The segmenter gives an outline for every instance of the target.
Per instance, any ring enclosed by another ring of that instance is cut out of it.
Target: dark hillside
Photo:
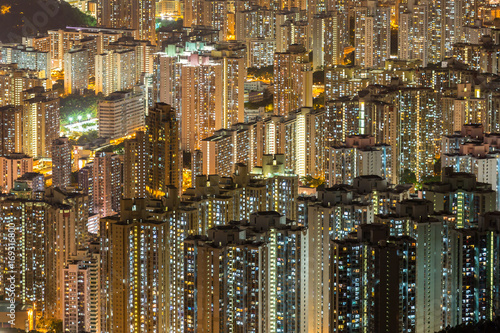
[[[61,2],[56,0],[0,0],[0,41],[5,43],[20,42],[23,36],[30,36],[45,32],[51,29],[65,28],[67,26],[92,26],[96,23],[94,18],[82,12],[65,2]]]

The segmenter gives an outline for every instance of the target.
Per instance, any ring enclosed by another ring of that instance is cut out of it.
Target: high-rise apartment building
[[[327,184],[330,186],[337,184],[352,184],[353,178],[363,175],[377,175],[387,179],[397,185],[396,178],[391,171],[395,169],[395,161],[393,158],[390,146],[382,144],[375,144],[375,136],[361,135],[347,136],[345,145],[327,147],[326,152],[327,156],[326,177]]]
[[[399,25],[398,34],[398,58],[403,59],[411,59],[410,55],[411,55],[411,42],[410,38],[411,30],[412,23],[411,14],[407,9],[401,9],[398,14],[398,27]]]
[[[182,72],[180,77],[181,83],[181,111],[182,117],[181,122],[182,126],[181,131],[181,145],[183,150],[192,151],[201,148],[201,140],[211,136],[216,129],[223,128],[222,105],[222,92],[223,88],[222,83],[222,69],[220,64],[211,61],[207,58],[201,58],[197,60],[198,56],[195,55],[191,56],[191,63],[182,67]]]
[[[220,226],[208,230],[208,237],[189,237],[184,243],[185,265],[185,301],[184,308],[185,328],[187,332],[199,332],[207,329],[225,331],[247,329],[258,331],[302,331],[303,327],[299,315],[303,297],[301,279],[306,273],[302,271],[304,256],[303,251],[307,248],[304,228],[293,225],[287,222],[284,216],[276,212],[260,212],[251,215],[249,221],[240,221],[228,226]],[[285,261],[286,265],[278,264]]]
[[[484,130],[482,125],[478,124],[467,124],[462,126],[461,132],[455,132],[451,135],[446,135],[442,136],[441,151],[443,155],[448,154],[453,154],[459,152],[460,146],[469,140],[474,141],[481,141],[484,137]]]
[[[247,41],[250,39],[274,39],[275,33],[275,28],[271,19],[274,14],[268,7],[253,6],[250,8],[245,8],[242,10],[238,9],[235,14],[235,37],[237,41]]]
[[[43,200],[45,193],[45,178],[43,174],[39,173],[32,172],[28,172],[14,181],[14,185],[10,192],[17,198],[32,200]]]
[[[366,96],[363,91],[371,84],[389,86],[394,84],[393,77],[398,76],[405,84],[409,78],[407,75],[415,71],[414,65],[410,61],[390,60],[385,60],[385,68],[369,69],[364,69],[359,66],[339,65],[325,68],[325,101],[340,100],[350,97],[354,100],[358,98],[361,99]]]
[[[328,12],[315,15],[312,22],[313,22],[312,35],[313,39],[312,43],[313,49],[313,69],[333,66],[342,64],[343,52],[343,45],[341,41],[341,37],[342,31],[339,27],[341,16],[332,12]]]
[[[276,43],[276,52],[282,53],[287,51],[290,45],[296,44],[301,45],[307,49],[307,50],[311,48],[311,43],[309,22],[298,18],[294,18],[286,21],[276,27],[275,35]]]
[[[497,170],[500,163],[498,152],[500,145],[499,135],[494,133],[486,134],[483,131],[484,128],[482,124],[467,124],[462,127],[460,134],[457,132],[453,135],[444,136],[442,140],[442,167],[452,167],[454,171],[474,174],[479,182],[490,184],[492,190],[497,191],[499,188],[499,178],[497,175]],[[497,201],[496,208],[498,210],[500,199],[497,194]]]
[[[65,29],[49,30],[47,31],[50,41],[50,51],[53,67],[59,69],[64,69],[64,55],[72,48],[77,45],[83,45],[89,46],[88,39],[95,39],[95,43],[90,41],[91,46],[97,48],[94,50],[89,50],[89,54],[99,54],[103,53],[108,44],[112,42],[117,41],[120,37],[125,36],[137,37],[137,30],[123,29],[116,29],[93,27],[68,27]]]
[[[95,92],[98,93],[100,92],[107,96],[113,92],[131,89],[138,83],[139,78],[137,75],[137,56],[135,51],[132,47],[123,49],[106,51],[96,55],[95,66]]]
[[[94,333],[100,332],[101,318],[100,313],[101,309],[100,278],[100,256],[98,250],[92,248],[87,250],[79,250],[76,256],[71,256],[66,267],[63,270],[64,288],[63,295],[63,329],[66,331],[78,331],[82,330]]]
[[[148,142],[145,137],[145,132],[141,131],[137,131],[134,139],[125,140],[123,168],[123,179],[129,181],[124,181],[123,186],[123,197],[127,199],[132,198],[146,198],[147,193],[146,189],[149,169],[149,156],[147,152],[147,146]]]
[[[331,272],[332,279],[331,298],[331,322],[332,332],[359,331],[367,330],[371,332],[406,331],[413,332],[418,324],[415,312],[416,272],[416,241],[410,237],[389,237],[388,227],[380,224],[362,225],[355,239],[333,240]]]
[[[210,55],[203,52],[203,48],[209,48],[202,42],[192,43],[186,42],[181,49],[172,45],[168,46],[167,53],[158,55],[156,63],[156,79],[158,87],[160,101],[172,105],[177,111],[177,116],[181,124],[181,146],[183,150],[191,152],[201,149],[201,141],[214,134],[215,129],[230,128],[233,124],[244,122],[244,84],[246,75],[245,56],[244,47],[238,43],[219,43],[217,49],[211,50]]]
[[[99,0],[97,3],[97,21],[99,26],[110,28],[124,28],[138,31],[138,38],[142,40],[149,40],[152,44],[156,44],[155,17],[156,5],[154,1],[150,0],[128,0],[125,2],[119,2],[115,0]]]
[[[83,331],[90,332],[90,271],[83,265],[76,263],[69,263],[63,270],[63,284],[64,288],[63,307],[63,329],[66,331]]]
[[[247,165],[250,171],[256,166],[261,166],[264,151],[264,147],[262,139],[263,129],[260,123],[255,122],[247,124],[237,124],[228,129],[223,129],[215,131],[214,135],[203,140],[201,152],[202,154],[202,169],[200,173],[207,175],[212,175],[216,174],[229,177],[236,169],[237,164],[240,163]]]
[[[443,163],[443,167],[452,167],[457,172],[463,172],[475,174],[478,182],[487,183],[491,185],[491,189],[495,191],[499,190],[499,179],[497,175],[498,166],[500,165],[500,155],[494,151],[490,151],[490,145],[488,144],[476,142],[467,142],[460,145],[458,153],[444,154],[442,159]],[[497,196],[497,202],[496,207],[499,208],[499,199]]]
[[[35,95],[34,97],[24,100],[23,105],[23,152],[34,158],[47,157],[51,157],[51,146],[53,141],[60,137],[60,129],[59,116],[60,100],[56,91],[48,91]]]
[[[156,198],[163,197],[168,191],[167,189],[170,185],[180,190],[180,168],[181,154],[179,142],[179,122],[176,116],[176,111],[170,105],[163,103],[157,103],[154,108],[150,109],[146,122],[146,132],[145,134],[147,154],[149,161],[147,171],[146,190],[151,197]]]
[[[159,16],[171,16],[176,17],[182,16],[181,10],[183,5],[181,1],[177,0],[160,0],[156,2],[156,15]]]
[[[500,53],[500,49],[499,45],[495,44],[490,36],[482,36],[478,44],[462,43],[457,43],[453,45],[453,56],[458,60],[467,64],[470,68],[478,71],[482,73],[498,73],[499,69],[497,57]]]
[[[491,128],[492,111],[488,110],[487,101],[479,86],[475,86],[469,83],[465,84],[460,83],[456,85],[456,89],[449,89],[441,99],[443,112],[443,134],[451,135],[456,131],[461,131],[464,124],[482,124],[484,128]]]
[[[430,41],[429,25],[430,19],[429,6],[423,3],[414,6],[409,16],[410,24],[410,32],[403,34],[409,36],[408,44],[409,48],[410,59],[421,59],[423,67],[427,67],[427,63],[429,62]]]
[[[22,38],[22,44],[28,47],[31,47],[39,51],[50,52],[51,45],[51,40],[49,35],[45,35],[39,34],[41,35],[33,36],[27,36]]]
[[[412,59],[421,59],[423,67],[427,67],[429,56],[430,44],[429,35],[430,37],[429,28],[430,17],[429,8],[426,4],[420,3],[419,5],[415,5],[412,12],[411,17],[411,38],[410,42],[411,50],[411,55]]]
[[[194,25],[201,25],[202,21],[203,6],[203,2],[195,0],[189,0],[183,1],[184,9],[184,16],[183,27],[191,27]]]
[[[78,179],[79,187],[85,194],[89,196],[89,215],[97,214],[101,217],[111,216],[120,212],[120,202],[122,195],[122,164],[118,155],[102,152],[98,152],[94,158],[93,162],[89,163],[79,171]]]
[[[62,319],[62,296],[63,292],[62,275],[63,269],[70,255],[75,255],[81,239],[85,239],[86,230],[81,229],[82,222],[86,220],[86,196],[74,195],[68,197],[61,193],[56,191],[48,194],[45,201],[19,199],[12,197],[6,197],[0,203],[0,218],[4,223],[1,234],[2,240],[5,244],[12,243],[13,248],[3,247],[1,251],[6,256],[0,261],[2,271],[11,271],[17,281],[15,293],[15,300],[25,304],[31,304],[51,318]],[[15,253],[13,263],[8,263],[10,249]],[[7,275],[2,273],[2,285],[7,284]]]
[[[448,315],[451,327],[462,323],[472,323],[481,320],[491,320],[498,308],[499,292],[495,286],[499,284],[498,266],[499,268],[498,258],[495,254],[500,245],[499,232],[499,212],[490,212],[481,216],[478,228],[468,229],[458,229],[450,231],[450,262],[449,266],[450,290],[455,291],[450,294],[450,299]]]
[[[0,106],[14,105],[15,106],[22,106],[23,102],[23,96],[25,91],[35,87],[42,87],[48,90],[52,88],[52,80],[48,79],[40,78],[38,71],[18,69],[16,64],[10,65],[0,65]]]
[[[99,136],[114,139],[124,137],[145,126],[146,102],[144,94],[140,88],[137,87],[132,90],[114,92],[98,103],[99,131]]]
[[[395,107],[388,109],[387,119],[379,117],[380,120],[375,124],[375,128],[381,128],[380,124],[391,125],[389,129],[383,132],[382,136],[378,142],[383,142],[388,144],[392,147],[394,156],[399,156],[396,166],[400,169],[395,171],[399,177],[407,169],[415,172],[418,181],[425,176],[432,176],[436,157],[439,153],[439,141],[442,136],[442,122],[439,111],[438,96],[432,89],[426,88],[404,88],[390,91],[382,99]]]
[[[0,156],[0,188],[2,193],[9,193],[14,186],[14,182],[25,174],[33,171],[33,158],[21,153],[11,153],[11,154]]]
[[[435,332],[445,328],[446,318],[444,309],[447,305],[448,291],[448,283],[447,276],[443,273],[447,273],[447,256],[449,237],[448,232],[454,225],[441,218],[422,216],[419,221],[415,221],[413,225],[416,241],[417,248],[416,255],[417,266],[416,283],[416,301],[417,327],[416,332]]]
[[[64,66],[65,70],[64,75],[64,80],[65,94],[77,94],[81,93],[88,88],[89,82],[89,51],[85,48],[73,48],[64,54]]]
[[[222,128],[227,128],[235,124],[243,122],[244,116],[244,85],[246,78],[246,68],[245,57],[236,55],[236,52],[228,51],[223,49],[219,51],[212,51],[212,58],[216,61],[221,63],[222,67],[222,84],[225,89],[223,90],[222,117]]]
[[[423,67],[427,67],[427,63],[437,63],[444,59],[452,55],[451,49],[452,45],[460,41],[460,37],[456,38],[461,34],[462,24],[456,20],[457,11],[461,5],[457,1],[437,2],[430,3],[422,1],[410,2],[400,3],[397,9],[398,13],[398,55],[400,59],[418,59],[422,60]]]
[[[218,32],[219,41],[226,41],[230,39],[234,39],[235,12],[236,6],[229,4],[225,1],[213,0],[209,1],[199,0],[189,0],[183,1],[184,7],[184,27],[191,28],[198,25],[209,27]]]
[[[325,112],[322,110],[315,110],[310,107],[302,107],[299,109],[291,111],[288,115],[280,121],[278,129],[275,134],[269,133],[265,133],[270,140],[275,140],[275,144],[278,154],[284,154],[285,158],[285,168],[302,177],[308,175],[315,177],[323,177],[325,164],[325,142],[323,126],[325,119]]]
[[[230,39],[234,39],[234,6],[232,6],[226,1],[214,0],[209,1],[200,1],[203,5],[203,12],[199,13],[201,18],[203,19],[203,25],[210,27],[215,30],[219,31],[219,41],[227,41]]]
[[[107,51],[132,50],[135,52],[136,64],[135,69],[137,78],[140,78],[142,74],[153,74],[153,55],[156,51],[156,46],[152,44],[147,40],[138,40],[130,36],[122,36],[117,40],[109,43],[105,48]]]
[[[275,114],[284,116],[301,107],[312,107],[312,66],[308,59],[308,55],[303,45],[290,45],[289,51],[281,53],[275,53],[274,60],[274,93],[273,95],[274,101],[273,105]]]
[[[460,42],[462,33],[461,30],[463,26],[458,22],[456,20],[457,14],[459,14],[461,10],[461,1],[446,1],[442,7],[443,18],[442,27],[442,36],[444,41],[443,50],[443,56],[448,57],[452,54],[452,50],[453,44]]]
[[[52,186],[57,187],[64,188],[70,184],[71,178],[71,147],[68,138],[62,137],[53,141],[52,146]]]
[[[207,138],[202,141],[203,165],[202,173],[206,175],[214,175],[216,174],[225,177],[230,177],[235,170],[236,163],[241,163],[248,164],[249,154],[249,144],[248,131],[228,130],[217,130],[214,135]]]
[[[88,163],[85,167],[81,168],[78,172],[78,189],[84,194],[88,196],[88,209],[89,215],[94,215],[94,188],[93,167],[93,163]]]
[[[240,182],[240,186],[246,183],[246,197],[248,201],[246,204],[246,212],[244,216],[246,218],[253,212],[273,210],[285,216],[289,219],[296,220],[296,199],[298,196],[298,176],[285,168],[285,156],[282,154],[277,155],[265,154],[262,159],[262,166],[254,168],[249,181]],[[236,180],[240,175],[244,176],[244,172],[236,171]]]
[[[7,106],[0,107],[0,155],[5,155],[16,152],[22,152],[22,108],[9,105]]]
[[[101,269],[102,297],[102,323],[101,330],[109,332],[134,332],[138,331],[151,332],[169,331],[167,315],[169,310],[168,294],[170,281],[168,276],[169,258],[169,249],[167,240],[169,227],[165,218],[148,216],[146,199],[123,200],[120,215],[105,218],[101,218],[101,248],[100,253],[102,265]],[[182,314],[182,310],[174,309],[176,316]]]
[[[247,67],[254,67],[259,68],[263,67],[272,66],[274,62],[275,45],[276,43],[274,39],[248,39],[246,43],[247,47]]]
[[[177,64],[177,49],[169,46],[164,50],[167,52],[154,54],[154,81],[156,85],[155,94],[156,92],[155,100],[161,102],[173,105],[180,92],[178,86],[179,86],[180,74],[179,66]]]
[[[8,45],[0,47],[0,64],[17,64],[17,68],[38,71],[40,78],[51,79],[51,64],[50,53],[46,51],[40,51],[33,48],[21,45],[7,46]]]
[[[87,50],[87,62],[86,66],[90,83],[93,78],[95,83],[95,57],[99,48],[97,44],[99,43],[99,39],[95,37],[85,37],[87,38],[80,39],[75,41],[75,44],[72,49],[83,49]],[[69,69],[65,67],[65,71]]]
[[[332,299],[330,295],[332,272],[330,267],[333,263],[330,243],[332,239],[342,239],[344,233],[355,231],[358,225],[369,219],[370,210],[368,204],[358,201],[353,201],[347,191],[340,187],[334,187],[318,193],[318,201],[305,206],[298,219],[303,221],[308,228],[307,235],[309,244],[308,253],[309,259],[306,263],[305,271],[309,272],[304,282],[306,286],[304,288],[306,297],[301,315],[301,321],[305,331],[316,331],[323,332],[328,331],[332,324],[330,316],[325,316],[325,313],[330,313]]]
[[[349,304],[341,301],[336,297],[343,298],[344,293],[334,295],[330,292],[336,287],[340,288],[339,281],[345,281],[348,288],[351,278],[343,274],[337,274],[331,270],[335,257],[331,240],[350,242],[353,232],[360,232],[361,227],[372,225],[375,220],[374,214],[388,214],[396,209],[397,203],[409,198],[411,186],[390,186],[386,180],[378,176],[362,176],[355,179],[352,186],[346,185],[336,185],[330,188],[318,188],[317,196],[299,198],[297,205],[297,220],[299,224],[307,226],[307,234],[309,241],[307,268],[309,273],[305,282],[307,286],[306,293],[307,297],[301,320],[306,323],[306,330],[324,331],[333,326],[335,321],[342,319],[348,321],[355,320],[359,324],[363,321],[367,325],[374,312],[370,310],[370,315],[365,315],[363,320],[348,308]],[[343,318],[333,318],[340,310],[344,311]],[[346,313],[351,313],[353,317],[345,319]],[[340,302],[338,306],[334,307],[333,302]],[[356,292],[356,288],[352,287],[352,292]],[[331,313],[325,317],[323,313]],[[338,309],[336,312],[328,309]],[[364,312],[368,313],[368,306]],[[350,269],[345,266],[341,269]]]
[[[496,192],[491,189],[491,184],[477,182],[475,174],[459,172],[453,172],[452,168],[444,168],[441,182],[432,182],[424,185],[422,191],[423,198],[431,201],[434,205],[434,211],[441,212],[441,211],[456,215],[456,224],[458,228],[478,226],[479,215],[489,212],[495,211],[496,203]]]
[[[217,225],[223,225],[228,223],[232,220],[247,219],[251,213],[270,210],[277,211],[292,220],[296,219],[296,199],[298,195],[299,181],[296,175],[285,169],[285,160],[283,155],[263,155],[261,165],[257,166],[250,173],[246,165],[238,163],[230,177],[221,178],[217,175],[198,175],[193,184],[193,188],[187,189],[182,196],[182,202],[188,202],[196,206],[206,206],[210,208],[209,212],[201,214],[199,224],[200,234],[205,233],[207,229]]]
[[[4,286],[9,285],[8,277],[13,276],[16,281],[23,282],[15,284],[15,301],[27,304],[34,304],[37,309],[43,310],[45,307],[46,295],[45,252],[45,246],[44,229],[47,222],[46,210],[47,206],[45,202],[15,199],[7,199],[0,201],[0,219],[2,220],[1,237],[3,244],[10,244],[7,246],[3,246],[0,250],[3,256],[0,262],[2,272],[12,272],[9,274],[0,274],[1,282]],[[8,255],[9,247],[15,254],[14,259],[10,263],[7,258],[12,257]],[[7,292],[2,288],[2,297],[8,297]]]
[[[403,200],[396,205],[396,209],[391,214],[381,214],[376,216],[376,223],[382,223],[388,226],[392,236],[409,236],[415,239],[416,245],[416,271],[415,278],[416,288],[415,292],[416,322],[415,332],[435,332],[443,329],[450,324],[448,317],[449,313],[446,309],[448,309],[450,297],[450,283],[451,279],[449,267],[449,254],[450,230],[456,227],[456,216],[442,211],[438,213],[434,212],[434,206],[431,201],[419,199]]]
[[[45,307],[48,316],[63,320],[64,286],[63,268],[69,263],[71,256],[77,256],[79,248],[86,246],[88,241],[88,230],[87,226],[88,218],[88,196],[84,194],[77,194],[67,193],[59,189],[49,188],[46,192],[44,199],[48,206],[46,213],[46,218],[43,236],[46,240],[45,255],[46,303]]]
[[[352,98],[345,96],[340,98],[329,101],[325,103],[325,137],[327,144],[337,145],[339,146],[346,141],[348,136],[355,135],[361,135],[370,134],[367,127],[370,126],[366,119],[369,119],[369,115],[367,114],[368,104],[365,98],[361,98],[357,96]],[[331,85],[335,85],[334,81]]]
[[[376,1],[374,2],[369,2],[367,7],[355,7],[355,34],[354,38],[355,54],[355,65],[368,68],[380,66],[384,63],[385,59],[389,58],[390,54],[391,34],[390,29],[391,11],[390,7],[383,7],[378,5]]]

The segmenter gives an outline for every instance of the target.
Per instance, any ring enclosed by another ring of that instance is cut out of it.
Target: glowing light
[[[313,98],[315,98],[319,96],[320,94],[324,92],[324,86],[320,85],[313,85]]]
[[[192,171],[188,169],[183,169],[182,172],[182,192],[184,192],[189,188],[192,186]]]
[[[11,6],[9,5],[2,5],[0,8],[0,14],[4,15],[5,14],[10,13]]]
[[[34,313],[33,309],[29,309],[28,311],[28,315],[29,331],[34,330],[33,319],[33,311]]]

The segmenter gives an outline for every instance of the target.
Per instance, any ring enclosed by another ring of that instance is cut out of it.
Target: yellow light
[[[182,192],[184,192],[189,188],[192,186],[192,171],[188,169],[183,169],[182,174]]]
[[[33,309],[29,309],[31,310],[28,310],[28,317],[29,331],[34,330],[33,319]]]
[[[10,13],[11,6],[9,5],[2,5],[0,8],[0,14],[4,15],[5,14]]]

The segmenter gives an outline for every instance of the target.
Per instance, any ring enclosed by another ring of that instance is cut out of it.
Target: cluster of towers
[[[426,2],[326,1],[100,0],[94,4],[98,27],[69,27],[23,38],[20,44],[0,45],[0,273],[0,288],[0,309],[12,301],[20,319],[16,328],[34,329],[40,319],[62,320],[64,332],[120,333],[125,332],[436,332],[447,327],[494,319],[499,313],[500,187],[500,33],[495,6],[467,0]],[[78,123],[97,127],[96,139],[85,141],[83,133],[61,136],[61,99],[74,94],[96,99],[97,117],[78,114]],[[184,19],[157,29],[156,23],[168,18]]]

